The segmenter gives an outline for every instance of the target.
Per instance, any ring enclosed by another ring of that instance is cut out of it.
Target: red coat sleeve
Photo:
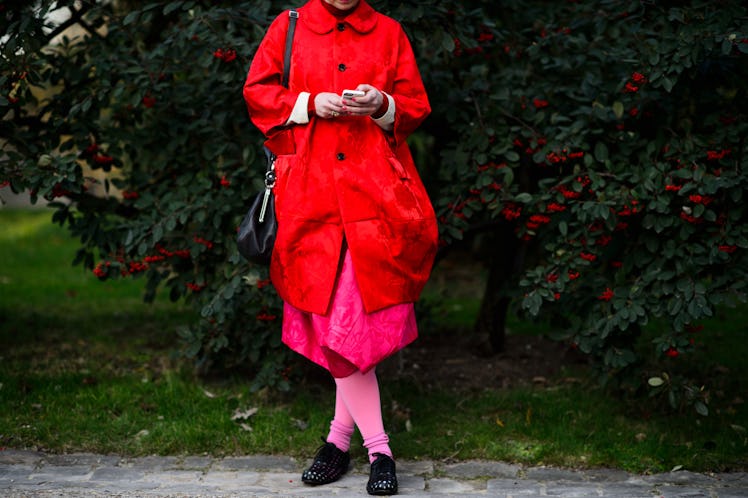
[[[395,121],[393,131],[396,145],[400,145],[422,122],[430,114],[431,109],[411,45],[404,31],[400,29],[399,49],[392,91],[390,93],[395,102]]]
[[[289,22],[287,10],[274,20],[260,44],[252,60],[243,89],[243,94],[251,120],[266,137],[270,138],[276,129],[283,127],[289,118],[299,94],[281,86],[286,35]]]

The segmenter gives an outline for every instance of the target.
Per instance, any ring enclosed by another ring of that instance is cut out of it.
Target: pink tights
[[[354,430],[354,425],[358,427],[368,451],[370,462],[374,460],[374,453],[382,453],[392,457],[392,453],[388,444],[389,440],[383,425],[379,388],[375,370],[371,369],[365,374],[358,371],[349,376],[341,378],[335,378],[336,390],[335,416],[330,425],[330,430],[327,441],[332,443],[342,451],[348,451],[350,447],[350,440]]]

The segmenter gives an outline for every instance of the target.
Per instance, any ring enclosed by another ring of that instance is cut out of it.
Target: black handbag
[[[274,169],[275,156],[269,148],[263,147],[267,161],[267,168],[265,176],[265,189],[258,192],[253,198],[252,203],[239,228],[237,238],[238,251],[243,257],[252,262],[260,264],[266,264],[270,262],[276,236],[278,225],[275,213],[275,200],[272,190],[275,184],[276,177]],[[290,61],[292,49],[292,44],[298,13],[292,9],[289,13],[289,26],[287,32],[283,73],[281,82],[283,86],[287,87],[290,70]]]
[[[274,168],[275,155],[265,146],[264,150],[269,164],[265,176],[265,189],[257,193],[254,197],[252,203],[239,228],[237,238],[238,252],[249,261],[260,264],[269,264],[277,232],[277,220],[275,214],[274,196],[272,191],[276,178]]]

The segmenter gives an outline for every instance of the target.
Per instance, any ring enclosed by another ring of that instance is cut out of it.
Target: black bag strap
[[[288,87],[288,83],[290,71],[290,63],[292,51],[292,46],[295,30],[297,20],[299,16],[298,12],[294,10],[289,10],[289,25],[286,38],[284,59],[283,72],[281,83],[284,87]]]
[[[288,88],[288,83],[290,71],[290,63],[292,51],[292,46],[295,30],[297,20],[299,16],[298,12],[294,10],[289,10],[289,26],[287,32],[284,57],[283,72],[281,82],[284,87]],[[274,166],[275,156],[271,150],[265,146],[264,150],[267,162],[267,170],[265,180],[266,189],[272,189],[275,182]]]

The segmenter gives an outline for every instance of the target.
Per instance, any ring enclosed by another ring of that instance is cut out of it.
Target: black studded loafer
[[[396,475],[396,465],[392,458],[387,455],[380,453],[375,453],[376,459],[371,465],[370,476],[366,489],[369,494],[374,495],[395,495],[398,491],[398,483]]]
[[[312,465],[302,473],[302,481],[307,484],[312,485],[319,485],[331,483],[339,479],[348,469],[350,460],[350,456],[348,452],[344,452],[339,449],[332,443],[325,442],[317,451]]]

